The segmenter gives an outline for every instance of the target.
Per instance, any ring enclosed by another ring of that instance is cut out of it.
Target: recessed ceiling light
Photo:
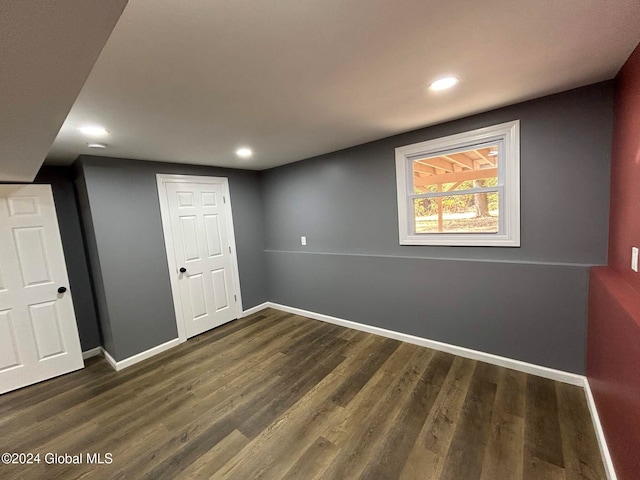
[[[108,146],[106,144],[98,143],[89,143],[87,144],[88,148],[99,149],[104,149]]]
[[[444,90],[452,87],[456,85],[459,81],[456,77],[450,76],[449,77],[445,77],[432,82],[429,86],[430,89],[436,91]]]
[[[100,137],[103,136],[108,135],[109,132],[103,127],[98,125],[84,125],[78,129],[84,134],[88,136]]]
[[[498,155],[498,151],[496,150],[491,150],[490,152],[489,150],[488,156],[492,156],[490,157],[496,156]]]
[[[242,158],[247,158],[251,157],[253,153],[251,149],[246,147],[243,147],[236,150],[236,155]]]

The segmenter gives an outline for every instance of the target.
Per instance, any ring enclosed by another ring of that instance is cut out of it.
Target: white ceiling
[[[45,1],[0,0],[0,181],[13,182],[32,181],[42,164],[55,138],[128,0],[67,0]]]
[[[80,154],[258,169],[264,169],[406,131],[533,98],[613,78],[640,40],[640,2],[636,0],[485,0],[477,3],[466,0],[284,0],[278,1],[212,0],[130,0],[48,154],[48,163],[69,164]],[[86,123],[99,123],[110,131],[107,150],[90,150],[78,127]],[[456,74],[461,82],[455,89],[435,94],[426,89],[428,82],[445,74]],[[252,159],[242,160],[233,155],[237,147],[248,145],[256,152]]]

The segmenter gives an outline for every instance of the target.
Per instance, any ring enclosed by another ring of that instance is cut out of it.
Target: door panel
[[[202,195],[201,195],[203,207],[213,207],[217,206],[217,193],[215,192],[202,192]]]
[[[194,197],[192,192],[178,192],[177,194],[178,206],[181,207],[194,207],[194,203],[193,199]]]
[[[186,262],[200,260],[200,256],[197,231],[197,221],[196,216],[189,215],[191,216],[180,216],[180,221],[183,246],[183,255]]]
[[[223,201],[224,192],[222,184],[174,182],[166,182],[166,191],[171,230],[175,268],[185,267],[186,272],[171,272],[177,276],[181,307],[187,337],[191,337],[236,318],[235,297],[229,236],[226,228],[228,205]]]
[[[226,283],[225,273],[224,269],[220,269],[211,272],[212,281],[213,285],[213,289],[215,304],[216,311],[220,311],[225,309],[229,307],[229,303],[228,291]]]
[[[6,285],[4,279],[3,272],[2,274],[2,270],[0,267],[0,293],[7,291]]]
[[[11,314],[11,310],[0,311],[0,347],[0,371],[20,365],[19,354],[17,344],[15,328],[13,323],[13,319]]]
[[[17,196],[8,198],[9,216],[12,217],[23,215],[39,215],[40,213],[38,197],[34,196]]]
[[[203,274],[187,275],[187,286],[189,293],[189,303],[191,312],[190,316],[192,320],[196,320],[208,315],[208,311],[205,298],[205,287],[203,283]]]
[[[38,354],[38,360],[42,360],[65,352],[60,323],[59,315],[57,309],[57,303],[54,301],[29,306],[29,312],[36,343],[36,347]]]
[[[45,185],[0,185],[0,393],[2,393],[82,368],[83,363],[76,322],[51,189]],[[56,290],[63,285],[68,290],[61,294]]]
[[[206,237],[207,241],[208,253],[209,258],[217,257],[222,255],[222,241],[220,237],[220,229],[217,215],[205,215],[204,220]]]
[[[39,226],[37,227],[22,227],[13,229],[14,243],[22,273],[23,283],[25,287],[52,283],[51,267],[46,253],[47,249],[45,241],[43,227]]]

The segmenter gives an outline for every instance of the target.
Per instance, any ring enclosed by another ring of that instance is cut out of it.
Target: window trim
[[[513,121],[400,147],[395,148],[399,236],[400,245],[481,246],[520,247],[520,121]],[[414,216],[411,159],[418,155],[431,155],[460,148],[472,147],[478,144],[494,141],[502,143],[503,148],[498,167],[498,183],[501,194],[499,198],[500,204],[499,233],[414,233]]]

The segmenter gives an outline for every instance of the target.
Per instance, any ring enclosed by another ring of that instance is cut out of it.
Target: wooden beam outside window
[[[475,180],[487,178],[497,177],[498,173],[498,168],[485,168],[487,169],[474,170],[470,170],[459,172],[455,172],[438,175],[434,175],[425,177],[414,177],[414,185],[417,187],[432,185],[437,185],[447,183],[456,183],[471,180]]]

